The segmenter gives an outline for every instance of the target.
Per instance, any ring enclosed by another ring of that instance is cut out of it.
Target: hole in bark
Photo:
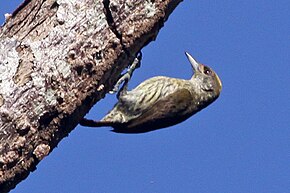
[[[103,56],[102,51],[99,51],[94,54],[96,55],[94,55],[96,60],[98,60],[102,59],[102,54]]]
[[[91,72],[93,65],[92,63],[86,63],[85,66],[88,72]]]
[[[85,73],[91,76],[96,73],[95,69],[93,67],[93,63],[89,63],[91,62],[85,64],[85,69],[84,67],[83,73]]]
[[[111,11],[113,12],[117,12],[117,6],[111,6]]]
[[[20,136],[24,136],[29,132],[30,128],[30,126],[24,126],[26,127],[19,128],[17,131],[17,132]]]
[[[56,1],[51,5],[50,9],[54,9],[59,7],[59,5]]]
[[[57,99],[56,99],[59,104],[62,104],[64,101],[65,100],[61,97],[57,97]]]
[[[52,111],[44,113],[40,118],[39,121],[40,126],[44,126],[44,127],[49,125],[50,122],[56,117],[57,117],[58,113],[56,110],[52,110]]]
[[[77,66],[74,68],[79,76],[81,75],[83,68],[83,66]]]

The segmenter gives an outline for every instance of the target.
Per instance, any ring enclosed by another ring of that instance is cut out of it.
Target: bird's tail
[[[114,122],[106,121],[97,121],[84,118],[79,122],[80,125],[88,127],[101,127],[108,126],[112,127],[116,124]]]

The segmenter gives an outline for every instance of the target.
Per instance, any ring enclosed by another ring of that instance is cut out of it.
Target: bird
[[[222,83],[219,77],[210,67],[198,62],[188,53],[188,52],[184,52],[191,65],[194,73],[189,80],[177,78],[173,78],[164,76],[158,76],[147,79],[129,92],[127,86],[134,68],[138,65],[138,59],[135,63],[122,80],[118,81],[118,87],[121,81],[126,80],[123,86],[117,95],[118,101],[113,108],[104,118],[99,121],[92,120],[84,118],[80,121],[80,125],[90,127],[101,127],[108,126],[113,128],[113,132],[119,133],[134,134],[143,133],[169,127],[175,125],[184,121],[196,113],[205,108],[218,98],[222,89]]]

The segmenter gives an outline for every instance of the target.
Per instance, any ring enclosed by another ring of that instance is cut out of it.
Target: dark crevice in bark
[[[59,7],[59,4],[56,2],[55,2],[51,5],[50,9],[54,9]]]
[[[103,0],[104,10],[104,14],[105,12],[106,19],[110,28],[112,31],[120,41],[120,43],[122,47],[122,48],[128,57],[130,58],[131,54],[130,53],[126,47],[123,42],[122,34],[118,31],[113,17],[109,6],[110,4],[110,0]]]

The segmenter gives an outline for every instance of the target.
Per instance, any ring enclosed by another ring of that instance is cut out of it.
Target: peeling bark
[[[75,128],[79,121],[97,101],[104,97],[107,92],[113,87],[123,69],[130,64],[139,50],[156,37],[158,32],[172,11],[183,0],[157,0],[153,1],[115,0],[27,0],[15,10],[13,14],[8,16],[5,24],[0,29],[0,160],[0,192],[7,192],[16,186],[20,181],[24,179],[35,169],[37,164],[54,149],[61,139],[67,136],[71,130]]]

